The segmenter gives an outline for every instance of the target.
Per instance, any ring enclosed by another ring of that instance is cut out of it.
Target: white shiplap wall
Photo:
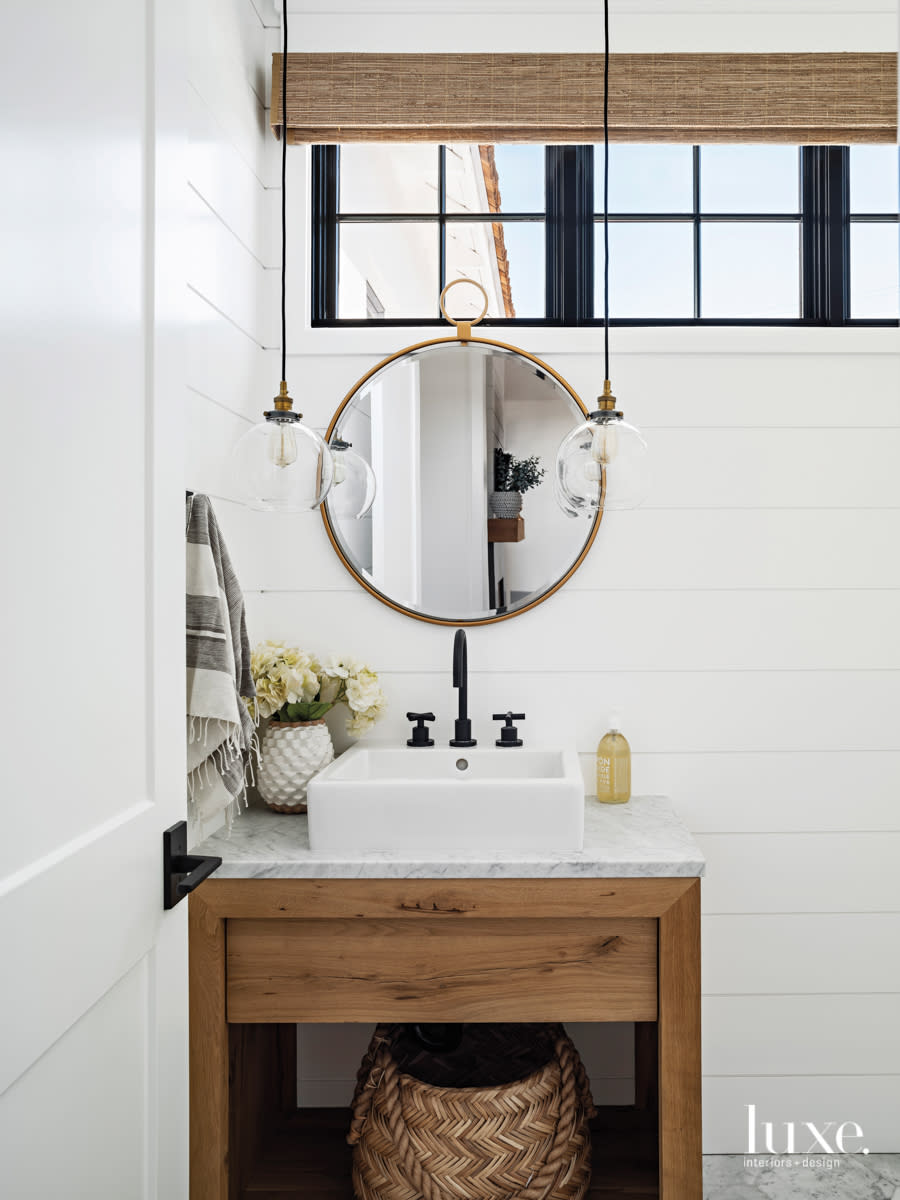
[[[264,26],[260,10],[249,0],[190,0],[186,16],[188,43],[186,102],[189,139],[187,162],[187,298],[185,487],[210,495],[239,576],[247,556],[245,511],[237,502],[229,460],[232,445],[261,413],[277,390],[278,363],[267,359],[266,348],[274,345],[280,247],[277,218],[280,188],[278,147],[268,130],[267,97],[270,47],[277,34]],[[202,829],[192,825],[192,841],[212,831],[215,822]]]
[[[900,367],[896,331],[776,331],[766,350],[757,335],[684,331],[680,354],[654,352],[661,339],[652,332],[630,331],[613,373],[618,396],[648,438],[656,470],[655,491],[641,511],[608,515],[586,563],[563,592],[517,620],[469,631],[472,711],[478,729],[490,729],[490,712],[515,704],[529,713],[526,728],[546,739],[575,737],[589,782],[594,748],[612,707],[621,710],[635,752],[634,791],[669,793],[710,859],[704,890],[704,1061],[707,1153],[744,1150],[745,1104],[754,1103],[766,1121],[855,1119],[867,1133],[870,1149],[898,1150],[894,1115],[900,1105],[900,1047],[893,1033],[900,1010],[900,980],[895,961],[900,932],[900,631],[899,510],[891,466],[900,450]],[[437,737],[449,736],[453,699],[449,673],[451,633],[402,618],[367,596],[335,560],[319,522],[304,523],[302,553],[273,569],[265,540],[257,541],[244,568],[253,627],[269,636],[301,639],[322,650],[348,647],[371,658],[383,675],[393,707],[380,733],[405,737],[404,712],[424,705],[438,712]],[[312,379],[306,411],[323,424],[334,404],[379,355],[294,357],[291,376]],[[309,1032],[305,1095],[326,1102],[343,1096],[358,1047],[329,1034],[325,1050]],[[598,1088],[604,1099],[627,1092],[627,1041],[595,1043],[581,1030],[595,1073],[626,1070]],[[585,397],[596,388],[601,363],[593,355],[556,352],[545,354]],[[542,353],[541,334],[522,331],[523,347]],[[846,396],[852,396],[854,430],[846,428]],[[714,346],[727,337],[735,352],[721,355]],[[418,339],[404,330],[393,346]]]
[[[245,528],[228,462],[231,447],[277,391],[277,362],[268,362],[264,347],[274,346],[279,257],[277,211],[281,191],[277,144],[269,134],[267,104],[269,50],[274,36],[251,0],[191,0],[188,10],[189,44],[187,100],[189,143],[187,170],[189,236],[187,269],[189,330],[187,353],[186,488],[211,495],[230,550],[240,572]]]
[[[900,643],[898,639],[900,507],[893,475],[900,445],[897,331],[622,331],[614,339],[614,384],[629,414],[646,432],[656,467],[655,492],[643,510],[609,516],[586,563],[564,592],[517,620],[470,633],[473,717],[485,729],[490,712],[516,702],[529,712],[527,727],[549,739],[574,734],[589,778],[592,752],[611,706],[622,711],[635,752],[634,790],[669,793],[710,858],[704,893],[705,1150],[714,1153],[746,1149],[745,1104],[769,1121],[857,1121],[871,1150],[900,1151],[895,1115],[900,1107],[900,981],[895,963],[900,929]],[[197,274],[197,335],[191,360],[189,485],[227,499],[230,486],[221,451],[240,431],[277,374],[277,355],[256,352],[272,323],[273,259],[264,230],[247,216],[264,210],[275,142],[266,144],[261,108],[265,94],[243,40],[256,45],[255,8],[235,0],[227,6],[231,37],[218,29],[212,43],[224,74],[207,62],[195,89],[218,126],[222,160],[195,211],[206,254]],[[362,593],[334,558],[317,517],[276,518],[243,512],[226,501],[218,506],[248,599],[252,634],[362,652],[381,670],[393,708],[381,732],[404,737],[406,708],[434,706],[446,736],[451,708],[450,633],[401,618]],[[895,21],[882,5],[866,10],[823,0],[760,15],[747,6],[680,4],[678,34],[694,49],[728,49],[753,20],[754,49],[882,48],[895,37]],[[303,331],[306,287],[297,250],[289,377],[311,423],[323,425],[355,377],[418,333]],[[306,1029],[301,1044],[301,1096],[311,1103],[344,1102],[366,1032]],[[293,17],[292,44],[312,49],[378,49],[386,26],[375,6],[307,4]],[[543,355],[587,398],[597,390],[601,366],[589,338],[568,331],[522,332],[522,347]],[[629,1089],[629,1039],[615,1029],[599,1043],[578,1031],[610,1078],[598,1088],[603,1099],[621,1098]],[[465,48],[428,43],[442,21],[402,15],[404,49],[502,48],[489,32],[476,44],[467,20]],[[679,48],[644,44],[660,23],[623,6],[627,50]],[[301,151],[291,153],[297,221],[307,192]],[[498,1],[478,30],[511,28]],[[226,209],[238,178],[246,202]],[[547,31],[538,14],[516,30]]]

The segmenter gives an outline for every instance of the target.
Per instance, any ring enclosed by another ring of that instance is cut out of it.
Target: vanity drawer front
[[[655,1021],[657,1016],[657,920],[648,918],[598,919],[481,919],[425,917],[421,919],[230,919],[227,924],[227,1018],[228,1022],[427,1021]]]

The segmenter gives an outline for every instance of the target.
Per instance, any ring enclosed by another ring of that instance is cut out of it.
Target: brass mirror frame
[[[594,542],[604,511],[600,508],[595,515],[586,541],[576,560],[560,579],[537,598],[512,611],[487,617],[470,618],[458,620],[427,615],[400,604],[391,599],[363,578],[350,562],[342,549],[328,513],[327,495],[320,508],[329,541],[346,569],[367,592],[394,611],[433,625],[457,627],[488,625],[512,618],[532,610],[559,590],[573,575],[582,563]],[[327,429],[325,441],[329,443],[345,409],[356,394],[372,377],[389,364],[411,353],[433,346],[459,342],[463,344],[479,344],[498,348],[520,355],[551,376],[563,387],[586,419],[589,411],[567,380],[544,361],[512,344],[469,335],[444,337],[426,340],[406,347],[380,361],[355,383],[339,405]]]

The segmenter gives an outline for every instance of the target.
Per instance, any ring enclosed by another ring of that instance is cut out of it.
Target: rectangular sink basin
[[[400,748],[365,745],[352,748],[315,776],[308,786],[309,836],[312,851],[346,858],[375,853],[409,856],[490,858],[582,849],[584,836],[584,782],[575,750],[479,747],[464,749],[450,747]]]

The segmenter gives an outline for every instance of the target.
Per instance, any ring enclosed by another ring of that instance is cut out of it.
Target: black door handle
[[[222,863],[222,857],[187,855],[187,824],[182,820],[163,832],[163,887],[164,909],[171,909],[217,869]]]

